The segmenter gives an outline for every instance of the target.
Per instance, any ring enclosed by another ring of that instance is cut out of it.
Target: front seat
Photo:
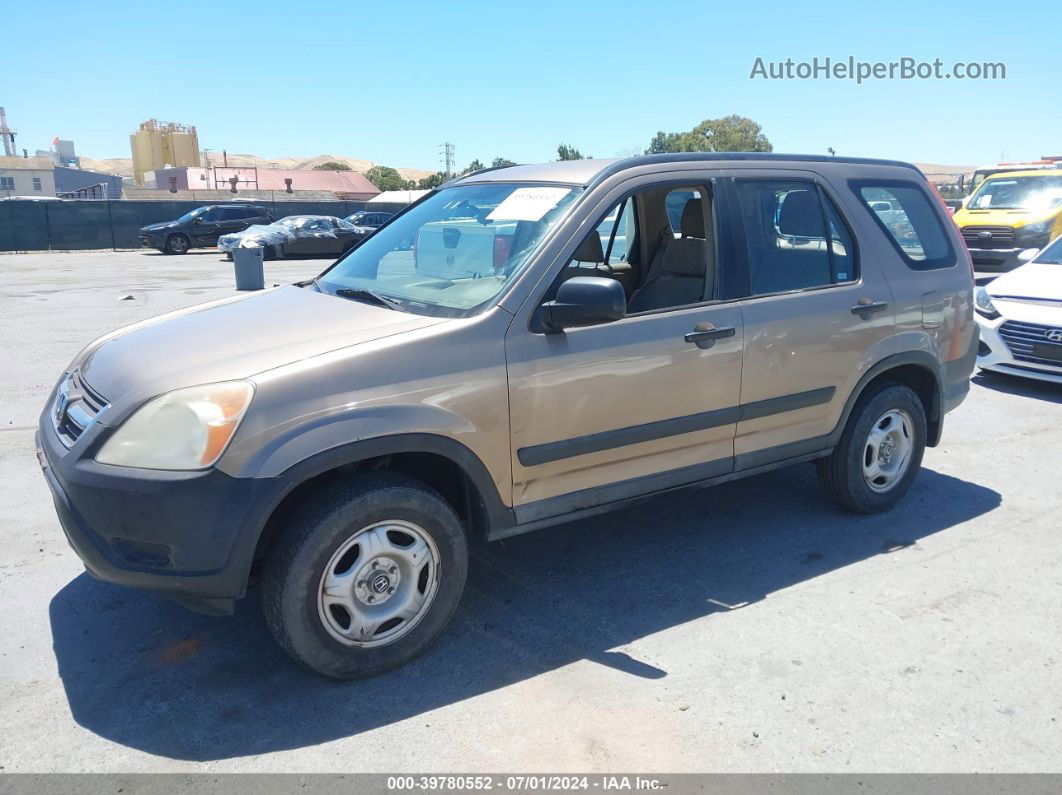
[[[628,314],[697,303],[703,300],[707,267],[710,252],[706,237],[702,199],[688,199],[683,209],[680,224],[681,238],[663,241],[650,266],[649,277],[645,284],[634,292],[628,304]]]

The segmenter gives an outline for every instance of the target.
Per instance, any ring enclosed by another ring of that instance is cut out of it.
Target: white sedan
[[[977,360],[978,368],[1062,384],[1062,237],[1058,237],[1042,250],[1029,257],[1027,263],[977,289],[975,306],[980,330],[980,343]]]

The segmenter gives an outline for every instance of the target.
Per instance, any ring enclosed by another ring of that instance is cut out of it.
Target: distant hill
[[[928,180],[936,184],[950,184],[956,182],[958,175],[965,174],[968,180],[975,170],[976,166],[960,165],[948,165],[921,163],[914,163],[926,176]]]
[[[260,169],[274,168],[304,170],[310,170],[323,163],[333,161],[344,163],[353,170],[364,173],[374,166],[379,164],[372,161],[328,154],[323,154],[307,158],[291,157],[264,158],[251,154],[229,153],[226,158],[229,166],[254,166]],[[941,184],[954,182],[958,174],[971,175],[976,166],[915,163],[932,182]],[[128,177],[133,175],[131,158],[95,159],[82,156],[81,163],[84,168]],[[408,168],[396,168],[405,179],[419,180],[434,173],[428,170]],[[211,152],[211,165],[220,166],[224,164],[221,154]]]
[[[379,164],[372,161],[328,154],[323,154],[308,158],[291,157],[264,158],[251,154],[228,153],[226,163],[230,166],[252,166],[261,169],[274,168],[283,169],[310,170],[323,163],[333,161],[344,163],[353,170],[364,173],[374,166]],[[132,176],[132,158],[96,159],[82,156],[81,161],[82,168],[128,177]],[[408,168],[397,168],[398,172],[406,179],[418,180],[434,173],[428,170]],[[212,152],[210,158],[212,166],[223,166],[225,161],[220,153]]]

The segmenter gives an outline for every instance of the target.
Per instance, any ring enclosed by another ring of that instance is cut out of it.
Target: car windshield
[[[1008,177],[990,178],[984,181],[973,195],[968,204],[970,209],[1021,209],[1034,211],[1051,209],[1062,205],[1062,175],[1047,175],[1043,176]]]
[[[1062,236],[1060,236],[1041,251],[1037,256],[1033,258],[1033,261],[1040,264],[1047,264],[1062,265]]]
[[[351,296],[369,293],[389,299],[398,308],[420,314],[453,317],[470,316],[486,306],[523,267],[548,232],[563,218],[581,189],[567,186],[551,186],[504,183],[485,183],[457,186],[436,191],[366,239],[315,282],[318,289],[333,294]]]
[[[182,216],[178,219],[178,223],[186,223],[193,220],[207,210],[204,206],[190,211]]]

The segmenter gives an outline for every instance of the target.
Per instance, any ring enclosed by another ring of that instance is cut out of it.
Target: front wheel
[[[295,510],[283,535],[267,561],[263,578],[263,611],[276,640],[296,659],[322,675],[340,679],[361,678],[392,669],[415,657],[442,632],[452,616],[463,591],[467,572],[467,546],[464,528],[452,508],[439,494],[411,478],[382,472],[313,495]]]
[[[187,237],[179,234],[169,236],[166,242],[165,249],[165,253],[172,255],[182,255],[187,253],[190,247],[189,241]]]
[[[861,513],[875,513],[889,509],[907,492],[921,465],[927,434],[926,412],[918,395],[908,387],[893,383],[884,383],[868,394],[861,396],[855,407],[836,448],[830,456],[817,462],[820,481],[826,493],[846,509]]]

